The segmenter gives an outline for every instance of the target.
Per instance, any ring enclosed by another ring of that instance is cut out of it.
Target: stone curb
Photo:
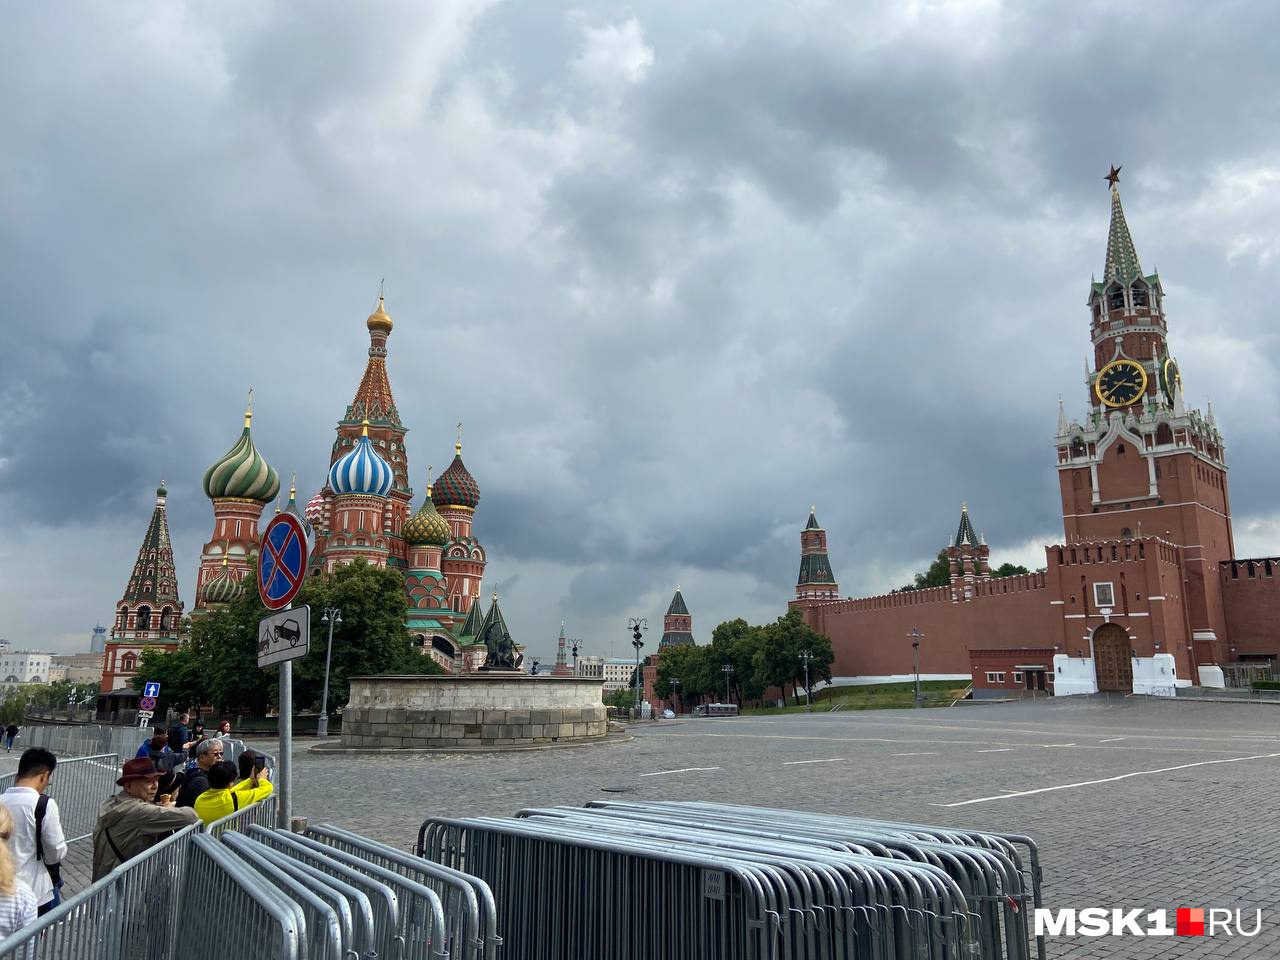
[[[454,745],[435,748],[425,747],[374,747],[344,746],[337,737],[335,743],[316,743],[306,748],[308,753],[321,754],[433,755],[502,753],[561,748],[567,748],[607,744],[617,744],[629,742],[635,739],[629,734],[608,734],[602,737],[543,743],[500,745],[480,745],[470,746]]]

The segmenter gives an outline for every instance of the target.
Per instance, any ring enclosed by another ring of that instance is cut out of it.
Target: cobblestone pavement
[[[1264,932],[1255,938],[1059,938],[1049,941],[1050,958],[1280,957],[1280,817],[1275,796],[1280,763],[1280,709],[1262,705],[1061,699],[1029,703],[977,705],[924,711],[881,711],[754,718],[671,721],[640,725],[631,741],[503,754],[436,755],[312,754],[302,739],[295,751],[295,815],[338,824],[408,850],[423,819],[430,814],[507,816],[526,806],[584,803],[594,798],[707,799],[1028,833],[1039,843],[1044,860],[1046,904],[1051,907],[1226,907],[1264,911]],[[72,868],[71,892],[87,880],[87,861]],[[0,756],[0,773],[16,765],[16,754]]]
[[[1263,932],[1255,938],[1056,938],[1048,946],[1053,958],[1274,957],[1280,954],[1280,831],[1276,788],[1280,771],[1280,711],[1270,706],[1061,699],[1032,703],[973,705],[924,711],[885,711],[663,722],[640,726],[631,742],[494,755],[403,756],[295,754],[295,815],[333,822],[408,849],[426,815],[510,815],[525,806],[581,803],[608,795],[603,788],[624,788],[626,798],[709,799],[1019,832],[1036,838],[1044,857],[1046,904],[1055,907],[1226,907],[1265,911]]]

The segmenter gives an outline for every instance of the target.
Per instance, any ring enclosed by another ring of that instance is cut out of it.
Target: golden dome
[[[371,330],[380,330],[386,333],[390,333],[392,329],[393,325],[392,319],[385,310],[384,297],[380,295],[376,310],[367,318],[367,327]]]

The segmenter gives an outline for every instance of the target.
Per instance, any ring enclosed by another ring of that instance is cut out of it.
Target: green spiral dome
[[[218,575],[205,583],[201,591],[201,597],[206,604],[232,603],[244,595],[244,585],[242,579],[233,577],[225,567]]]
[[[281,488],[278,475],[257,450],[252,441],[250,433],[251,414],[246,413],[243,431],[237,443],[217,462],[206,471],[203,480],[204,491],[211,499],[224,498],[245,499],[265,503],[275,498]]]

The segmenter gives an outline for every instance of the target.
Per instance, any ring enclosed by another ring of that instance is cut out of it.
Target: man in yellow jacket
[[[195,812],[206,825],[231,814],[271,795],[274,788],[266,770],[256,771],[246,780],[239,783],[235,783],[238,773],[236,765],[227,760],[216,764],[208,771],[209,789],[200,794],[195,800]]]

